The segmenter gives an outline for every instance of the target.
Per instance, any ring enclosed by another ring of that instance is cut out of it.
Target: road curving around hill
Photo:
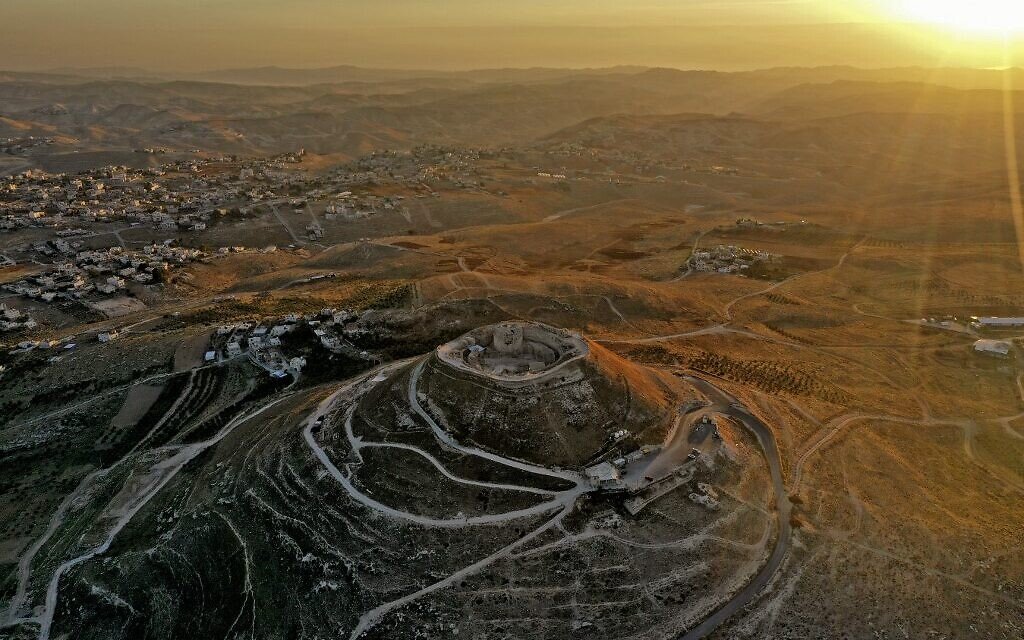
[[[360,492],[351,482],[351,471],[343,471],[334,464],[315,436],[314,427],[332,413],[344,424],[347,439],[356,458],[360,449],[389,444],[364,441],[352,432],[351,417],[356,400],[370,388],[410,362],[386,365],[343,386],[327,397],[306,421],[303,436],[315,457],[354,500],[386,516],[430,527],[456,528],[496,524],[555,511],[551,518],[505,547],[436,582],[365,612],[349,638],[354,640],[376,625],[388,613],[426,595],[448,587],[457,580],[479,571],[501,559],[510,557],[528,542],[556,525],[573,510],[579,497],[591,489],[577,472],[564,469],[553,469],[505,457],[489,451],[461,444],[419,402],[417,386],[425,362],[424,358],[412,364],[407,389],[407,396],[411,411],[428,424],[439,445],[465,455],[476,456],[528,473],[568,480],[575,486],[563,491],[544,491],[513,485],[501,485],[502,489],[528,491],[551,495],[550,499],[523,510],[470,518],[435,519],[401,511],[378,502]],[[746,426],[755,436],[764,453],[770,471],[776,502],[777,536],[768,560],[745,586],[679,639],[694,640],[706,637],[759,596],[776,575],[790,548],[792,529],[790,520],[791,506],[783,480],[781,462],[774,436],[769,427],[745,409],[737,399],[703,376],[689,375],[684,377],[712,401],[710,408],[731,417]],[[402,448],[422,455],[444,475],[451,480],[468,484],[487,484],[455,476],[428,452],[403,444]],[[341,402],[353,403],[339,415]]]
[[[558,511],[543,523],[505,546],[444,578],[398,598],[381,604],[363,614],[349,636],[353,640],[372,628],[388,613],[427,595],[443,589],[508,557],[545,532],[557,526],[575,508],[578,498],[593,488],[576,472],[538,466],[458,443],[420,404],[417,397],[417,383],[426,359],[422,359],[413,366],[407,391],[411,409],[430,426],[439,444],[451,450],[484,459],[529,473],[572,481],[573,487],[560,491],[550,491],[515,485],[488,483],[461,478],[451,473],[432,455],[412,445],[400,445],[404,449],[423,455],[448,479],[465,484],[548,495],[552,498],[525,509],[493,515],[436,519],[405,512],[380,503],[359,491],[351,481],[351,472],[345,473],[334,464],[315,436],[314,427],[331,414],[338,414],[340,401],[352,403],[343,413],[345,434],[355,456],[359,456],[359,449],[395,444],[364,441],[352,431],[351,418],[358,399],[374,385],[387,379],[390,374],[409,364],[405,361],[382,366],[339,388],[326,398],[307,419],[302,434],[309,448],[331,477],[340,483],[351,498],[363,505],[394,519],[408,521],[427,527],[459,528],[472,526],[500,524],[553,511]]]
[[[778,525],[778,533],[774,547],[766,563],[748,584],[696,626],[680,637],[680,640],[697,640],[706,638],[736,613],[755,600],[772,580],[782,564],[789,550],[792,535],[791,514],[791,505],[783,480],[780,455],[772,430],[758,418],[745,410],[737,399],[702,377],[687,376],[683,378],[702,391],[712,402],[712,408],[739,421],[755,434],[768,463],[776,501],[775,507]]]

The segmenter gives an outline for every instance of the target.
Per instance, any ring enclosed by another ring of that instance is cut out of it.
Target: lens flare
[[[896,13],[909,20],[935,24],[966,32],[1001,34],[1024,32],[1024,1],[1020,0],[897,0],[894,4]]]

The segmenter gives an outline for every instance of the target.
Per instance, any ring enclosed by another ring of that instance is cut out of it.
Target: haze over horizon
[[[296,2],[223,0],[210,6],[194,2],[141,0],[130,5],[108,0],[85,4],[62,0],[10,0],[0,12],[0,67],[11,71],[80,67],[135,67],[167,72],[191,72],[230,68],[268,66],[312,68],[346,65],[380,68],[459,70],[501,67],[605,67],[621,65],[738,70],[783,66],[849,65],[862,67],[931,66],[995,67],[1024,57],[1020,38],[1014,37],[1009,47],[991,34],[955,33],[934,25],[911,23],[891,9],[901,2],[802,0],[736,0],[729,2],[649,0],[627,8],[616,2],[572,0],[553,6],[534,0],[504,6],[497,3],[444,0],[428,4],[404,0],[374,5],[348,1],[300,0]]]
[[[897,638],[1024,639],[1024,0],[0,0],[0,640],[423,640],[639,640],[891,640]]]

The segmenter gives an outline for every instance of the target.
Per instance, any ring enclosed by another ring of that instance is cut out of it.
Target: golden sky
[[[0,0],[0,69],[42,69],[66,66],[125,66],[167,70],[190,70],[267,65],[313,67],[346,64],[379,67],[454,69],[511,66],[589,66],[636,65],[728,69],[845,64],[868,67],[917,65],[998,66],[1005,64],[1003,34],[975,29],[1019,19],[1024,32],[1024,14],[1012,0],[404,0]],[[1013,57],[1024,58],[1019,31],[1009,35]]]

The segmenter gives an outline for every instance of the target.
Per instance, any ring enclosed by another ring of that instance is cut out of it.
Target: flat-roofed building
[[[975,352],[1004,358],[1009,356],[1012,346],[1010,342],[997,340],[981,339],[974,342],[974,348]]]
[[[975,322],[982,327],[991,327],[995,328],[1002,327],[1019,327],[1024,326],[1024,317],[979,317]]]

